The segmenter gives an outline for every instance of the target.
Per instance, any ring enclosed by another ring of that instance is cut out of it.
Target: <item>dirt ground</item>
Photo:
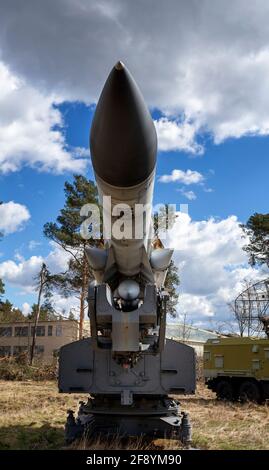
[[[67,409],[76,410],[80,399],[85,399],[86,396],[59,394],[55,381],[40,382],[28,381],[21,382],[11,381],[0,381],[0,449],[64,449],[64,425]],[[216,400],[213,394],[203,386],[198,384],[196,396],[182,396],[180,399],[182,410],[190,412],[193,429],[193,446],[200,449],[269,449],[269,406],[233,403],[223,403]],[[178,442],[158,439],[149,443],[142,439],[131,439],[127,442],[115,439],[109,442],[100,441],[90,442],[81,441],[75,445],[76,448],[91,449],[114,449],[118,448],[137,449],[180,449]]]

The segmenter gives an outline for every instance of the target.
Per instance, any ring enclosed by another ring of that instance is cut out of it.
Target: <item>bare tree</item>
[[[246,319],[244,315],[243,315],[236,309],[235,302],[229,302],[227,305],[233,314],[238,326],[240,336],[243,338],[246,327]]]
[[[233,314],[228,316],[225,318],[219,319],[214,317],[209,320],[210,325],[210,329],[218,334],[223,335],[238,335],[237,330],[234,319],[234,312]]]
[[[36,341],[37,328],[40,314],[41,306],[42,295],[44,291],[44,289],[48,286],[49,278],[49,272],[47,268],[45,263],[43,263],[41,267],[41,269],[38,275],[37,276],[37,284],[38,296],[36,312],[34,325],[33,330],[33,335],[31,348],[30,355],[30,364],[32,365],[33,361]]]
[[[183,312],[182,316],[181,314],[182,322],[182,331],[181,338],[183,342],[188,340],[190,337],[192,326],[192,322],[189,322],[187,321],[188,315],[186,312]]]

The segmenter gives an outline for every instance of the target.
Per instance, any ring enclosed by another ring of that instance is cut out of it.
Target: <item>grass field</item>
[[[22,382],[10,381],[0,381],[0,449],[64,449],[64,425],[67,408],[76,409],[80,398],[85,400],[85,396],[58,394],[56,382],[52,381],[42,382],[26,381]],[[247,405],[222,403],[216,400],[213,394],[202,385],[198,385],[198,390],[196,396],[187,396],[181,398],[182,409],[190,413],[193,426],[193,446],[202,449],[269,449],[269,406]],[[122,443],[117,439],[109,443],[98,441],[89,443],[85,441],[75,445],[79,448],[98,449],[107,448],[148,448],[177,449],[181,447],[174,441],[155,440],[149,444],[141,439]]]

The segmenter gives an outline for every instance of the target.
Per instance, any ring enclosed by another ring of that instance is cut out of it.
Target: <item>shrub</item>
[[[5,380],[17,380],[21,381],[26,380],[33,380],[37,381],[48,380],[56,380],[57,376],[57,362],[55,361],[50,364],[46,364],[41,362],[37,363],[33,366],[29,366],[27,354],[20,354],[22,355],[11,357],[5,357],[0,359],[0,379]]]

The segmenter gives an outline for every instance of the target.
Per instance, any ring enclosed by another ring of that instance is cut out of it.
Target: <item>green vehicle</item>
[[[269,398],[269,339],[260,339],[237,337],[211,339],[206,342],[204,348],[204,374],[205,382],[208,388],[215,392],[219,399],[230,400],[251,401],[262,403]]]

